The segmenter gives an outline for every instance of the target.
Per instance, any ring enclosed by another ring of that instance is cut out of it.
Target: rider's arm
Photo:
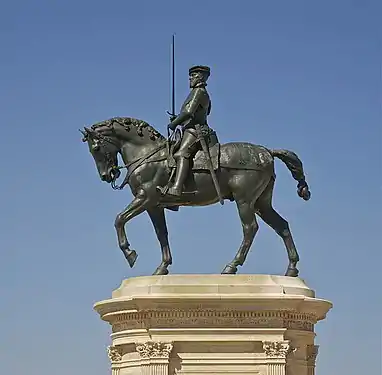
[[[171,130],[175,130],[175,128],[179,125],[183,124],[186,121],[192,117],[188,112],[184,111],[180,113],[168,126]]]

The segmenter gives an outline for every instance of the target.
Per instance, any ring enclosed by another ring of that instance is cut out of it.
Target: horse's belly
[[[195,172],[191,175],[190,175],[185,184],[185,192],[192,193],[192,197],[191,201],[189,205],[196,205],[200,206],[205,205],[209,205],[217,202],[220,200],[217,196],[216,189],[210,172],[204,171],[202,172]],[[215,171],[221,193],[223,197],[227,198],[231,198],[231,192],[228,185],[228,181],[230,177],[230,173],[226,170],[222,170],[218,171]]]

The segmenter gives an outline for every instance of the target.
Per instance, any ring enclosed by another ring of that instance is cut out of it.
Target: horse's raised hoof
[[[237,268],[236,266],[231,265],[227,265],[223,270],[221,273],[222,274],[236,274],[238,269]]]
[[[287,272],[286,270],[285,276],[293,277],[297,277],[299,273],[298,269],[296,268],[289,268],[288,266]]]
[[[130,250],[125,256],[128,262],[130,267],[132,268],[134,265],[138,256],[135,250]]]
[[[168,267],[160,266],[155,270],[156,271],[152,274],[155,275],[165,275],[169,274],[169,270],[166,268]]]

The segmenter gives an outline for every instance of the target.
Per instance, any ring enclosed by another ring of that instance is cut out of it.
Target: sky
[[[285,165],[277,161],[274,206],[289,222],[300,256],[300,275],[319,297],[333,302],[333,308],[316,328],[320,351],[317,362],[317,374],[355,375],[380,373],[381,367],[381,164],[381,2],[368,0],[308,1],[163,1],[35,0],[0,0],[0,111],[1,115],[0,158],[0,374],[29,375],[67,374],[102,375],[110,371],[106,348],[110,343],[110,330],[93,309],[94,302],[109,298],[124,278],[151,274],[160,262],[160,249],[147,214],[140,215],[126,226],[130,244],[140,253],[136,266],[130,270],[118,247],[114,230],[114,218],[132,199],[131,190],[115,191],[99,179],[93,160],[77,129],[116,116],[126,116],[144,119],[165,135],[170,107],[170,46],[172,33],[176,32],[176,102],[178,109],[188,92],[188,68],[195,64],[209,65],[212,70],[208,88],[213,101],[209,123],[217,132],[221,142],[240,141],[293,150],[301,157],[312,194],[311,201],[305,202],[296,195],[296,185]],[[179,274],[218,273],[234,256],[241,241],[242,231],[234,203],[199,208],[181,208],[179,212],[167,212],[167,219],[174,262],[170,273]],[[283,274],[287,265],[287,256],[280,238],[259,219],[260,228],[241,274]]]

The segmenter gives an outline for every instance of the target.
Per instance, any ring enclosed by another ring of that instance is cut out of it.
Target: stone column
[[[306,356],[308,372],[308,375],[313,375],[315,374],[315,370],[316,360],[318,354],[318,350],[319,346],[317,345],[308,345],[306,349]]]
[[[136,345],[136,349],[139,354],[141,359],[141,363],[142,375],[168,375],[169,359],[173,346],[173,343],[168,343],[148,341],[149,342],[141,343]]]
[[[267,375],[286,375],[286,364],[287,364],[286,360],[289,353],[293,350],[288,341],[263,341],[263,348],[266,355],[267,367]]]
[[[119,375],[119,367],[118,365],[119,363],[122,359],[122,353],[119,347],[115,346],[107,346],[109,347],[107,349],[109,360],[110,358],[112,375]]]

